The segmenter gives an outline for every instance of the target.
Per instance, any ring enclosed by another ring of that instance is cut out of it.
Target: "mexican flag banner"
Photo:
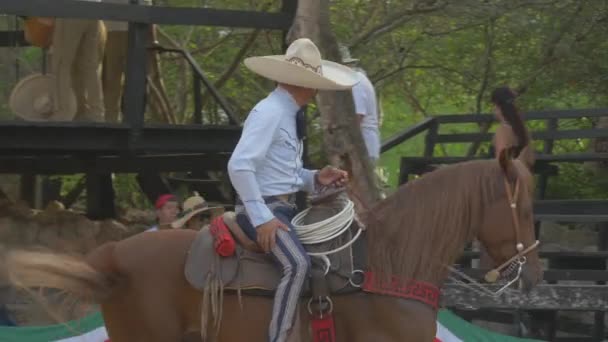
[[[109,342],[108,336],[100,313],[96,313],[82,319],[64,324],[46,326],[30,327],[0,327],[0,341],[5,342]],[[498,334],[483,329],[467,322],[447,310],[441,310],[438,315],[436,342],[532,342],[533,340],[522,339]]]

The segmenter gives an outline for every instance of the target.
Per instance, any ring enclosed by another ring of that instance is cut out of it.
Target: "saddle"
[[[273,296],[282,275],[271,255],[263,253],[256,243],[246,236],[236,221],[236,214],[232,212],[225,212],[222,217],[223,221],[236,241],[236,246],[234,254],[230,256],[219,256],[214,247],[214,240],[212,233],[208,227],[200,230],[195,240],[191,246],[185,267],[185,274],[187,281],[195,288],[203,292],[209,286],[212,279],[219,280],[224,290],[234,290],[246,295]],[[328,255],[329,263],[329,270],[327,266],[327,261],[316,257],[311,257],[312,265],[311,276],[305,283],[302,293],[302,297],[311,297],[328,296],[332,294],[343,294],[358,291],[358,287],[351,283],[353,271],[362,269],[365,259],[365,238],[364,233],[350,246],[334,254]],[[344,245],[353,238],[358,228],[354,220],[349,230],[341,236],[331,241],[304,247],[309,252],[327,251]]]

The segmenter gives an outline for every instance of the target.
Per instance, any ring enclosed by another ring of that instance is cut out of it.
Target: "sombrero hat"
[[[216,212],[216,214],[224,212],[224,207],[210,207],[203,197],[196,192],[195,191],[193,196],[185,200],[183,204],[183,209],[176,220],[171,223],[172,228],[180,228],[184,226],[192,217],[205,211],[211,210]]]
[[[351,56],[349,48],[345,45],[340,45],[339,49],[340,51],[342,62],[343,64],[348,65],[355,64],[359,62],[360,61],[358,58],[354,58]]]
[[[26,77],[19,81],[12,91],[9,100],[9,105],[14,114],[23,119],[29,121],[72,121],[76,113],[77,107],[76,99],[74,94],[70,91],[69,106],[67,111],[59,113],[54,110],[52,89],[55,87],[55,78],[51,75],[34,74]]]
[[[244,64],[252,71],[257,74],[280,83],[314,89],[325,90],[344,90],[352,88],[358,81],[356,74],[349,68],[341,64],[321,59],[321,55],[315,44],[310,39],[302,38],[294,41],[289,47],[284,55],[272,55],[268,56],[252,57],[245,59]]]

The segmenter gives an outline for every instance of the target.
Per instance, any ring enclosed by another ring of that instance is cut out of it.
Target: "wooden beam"
[[[531,132],[532,138],[536,140],[561,139],[585,139],[600,138],[608,136],[608,129],[587,128],[589,129],[562,130],[556,131],[539,131]],[[436,140],[437,143],[462,143],[490,141],[494,134],[495,133],[456,133],[454,134],[441,134],[437,135]]]
[[[566,257],[572,259],[587,259],[591,258],[600,259],[608,259],[608,251],[587,252],[571,251],[540,251],[539,254],[540,258],[559,258]],[[482,253],[478,251],[466,251],[462,253],[462,257],[471,258],[478,258]]]
[[[524,120],[528,121],[539,120],[545,120],[553,118],[558,119],[589,117],[600,117],[608,115],[608,108],[594,108],[592,109],[582,109],[560,110],[535,111],[525,112]],[[455,114],[437,115],[436,118],[440,124],[469,123],[473,123],[492,122],[496,120],[494,114],[485,113],[487,114]]]
[[[129,127],[125,124],[93,123],[51,123],[7,121],[0,122],[0,155],[17,155],[70,154],[74,153],[115,155],[125,152],[129,146]],[[153,153],[205,153],[231,152],[236,145],[240,136],[241,128],[237,126],[163,125],[145,125],[141,130],[141,134],[135,142],[131,142],[132,149]]]
[[[588,153],[568,153],[564,154],[550,155],[539,153],[535,154],[536,160],[536,164],[543,165],[549,163],[567,162],[574,163],[579,163],[589,161],[608,161],[608,153]],[[424,165],[433,164],[451,164],[463,162],[470,160],[484,160],[489,158],[481,156],[470,157],[462,156],[450,156],[446,157],[401,157],[408,162]]]
[[[23,31],[8,31],[4,30],[0,32],[0,47],[9,47],[28,46],[30,45],[25,39]]]
[[[221,171],[225,170],[230,154],[225,153],[209,154],[200,153],[194,154],[179,154],[127,156],[102,156],[95,158],[96,169],[90,172],[105,173],[137,173],[146,171],[153,172],[177,172],[207,170]],[[28,171],[41,175],[62,174],[75,174],[87,172],[90,158],[77,155],[67,155],[65,156],[36,156],[14,157],[0,157],[0,174],[16,174]]]
[[[289,29],[291,25],[290,15],[285,13],[273,13],[253,11],[231,10],[223,10],[206,8],[182,7],[147,6],[119,4],[73,0],[55,0],[51,1],[45,0],[0,0],[0,13],[25,16],[94,19],[133,22],[147,24],[178,25],[197,25],[264,29],[283,30]]]
[[[608,311],[608,286],[600,285],[539,285],[527,295],[509,292],[497,298],[486,295],[481,295],[474,291],[461,285],[444,285],[442,292],[442,303],[444,307],[456,308],[464,310],[493,309],[547,310]],[[498,290],[498,286],[488,286],[487,289]]]
[[[421,122],[414,125],[392,136],[383,142],[381,148],[381,154],[389,150],[407,140],[423,132],[431,127],[435,121],[435,118],[427,118]]]
[[[603,281],[608,281],[608,270],[586,269],[574,269],[552,269],[544,270],[543,275],[543,279],[548,282],[563,281],[586,281],[590,282]],[[482,282],[483,276],[490,270],[485,270],[474,268],[467,268],[465,269],[461,269],[460,271],[481,282]],[[581,261],[596,260],[605,260],[603,259],[580,259],[576,258],[570,259],[567,260]]]

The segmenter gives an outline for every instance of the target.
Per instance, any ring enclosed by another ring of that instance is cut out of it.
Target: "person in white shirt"
[[[380,156],[381,145],[379,127],[379,110],[376,93],[373,85],[367,76],[364,70],[357,66],[359,60],[348,56],[342,59],[343,64],[351,67],[357,74],[359,78],[359,83],[352,88],[353,97],[355,108],[365,145],[367,149],[368,155],[373,165],[375,165]]]
[[[349,178],[345,171],[330,167],[318,171],[305,169],[302,164],[304,112],[302,108],[313,99],[318,89],[331,90],[349,90],[357,81],[352,70],[339,64],[323,60],[318,49],[311,40],[303,38],[293,42],[282,56],[251,57],[245,60],[245,65],[256,74],[277,82],[277,87],[254,107],[245,121],[242,134],[228,164],[228,170],[231,181],[239,196],[235,210],[238,222],[250,239],[257,242],[263,250],[273,256],[282,272],[282,278],[277,288],[269,332],[269,342],[284,342],[291,327],[302,287],[310,268],[310,259],[291,224],[292,218],[296,215],[295,194],[300,190],[313,192],[321,186],[343,185]]]
[[[120,21],[111,21],[105,20],[105,24],[107,31],[107,39],[102,72],[105,112],[105,120],[108,122],[118,122],[121,111],[121,102],[123,91],[123,80],[126,69],[127,54],[128,46],[128,22]],[[100,0],[105,3],[130,4],[130,0]],[[152,5],[152,0],[138,0],[138,5]]]
[[[50,116],[70,120],[103,121],[104,114],[103,93],[99,69],[103,53],[103,47],[105,43],[105,29],[102,21],[98,20],[71,18],[55,18],[52,46],[51,69],[56,81],[56,86],[53,90],[54,105],[53,109],[56,115]],[[77,107],[73,108],[73,103],[70,99],[73,93],[77,99]],[[82,0],[80,1],[100,2],[100,0]]]

